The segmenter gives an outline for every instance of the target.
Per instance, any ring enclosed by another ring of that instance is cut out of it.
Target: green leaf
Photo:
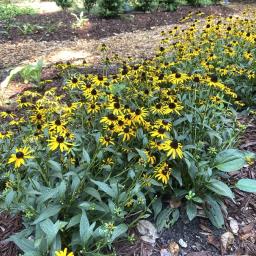
[[[128,228],[129,227],[125,224],[121,224],[117,226],[116,226],[112,234],[111,239],[112,242],[116,239],[122,235],[123,235],[127,232]]]
[[[220,207],[218,203],[210,197],[208,197],[206,206],[205,208],[205,212],[206,214],[209,218],[213,225],[217,227],[217,228],[221,228],[224,224],[224,220],[222,212]]]
[[[148,158],[144,150],[141,150],[136,148],[136,150],[141,158],[145,161],[147,161]]]
[[[195,204],[190,201],[187,201],[186,206],[186,212],[189,219],[191,221],[196,217],[197,213],[197,209]]]
[[[79,224],[80,223],[81,215],[82,214],[78,214],[74,216],[70,219],[70,220],[68,224],[65,229],[67,230],[68,229]]]
[[[87,151],[83,148],[82,155],[82,160],[88,163],[90,163],[90,157]]]
[[[40,226],[44,233],[46,234],[47,242],[48,245],[51,245],[57,234],[59,230],[50,219],[46,219],[46,220],[40,223]]]
[[[92,180],[91,181],[98,186],[99,190],[103,191],[104,192],[111,197],[114,198],[116,197],[116,195],[112,188],[107,184],[103,182]]]
[[[44,210],[39,216],[32,224],[33,225],[35,225],[44,220],[57,214],[58,214],[62,207],[59,205],[54,205],[56,206],[52,206],[48,208],[44,208]]]
[[[86,193],[97,199],[99,201],[101,201],[101,197],[100,194],[95,188],[91,187],[87,187],[85,190],[85,194]]]
[[[160,198],[159,198],[153,202],[152,206],[154,213],[154,219],[156,219],[156,218],[161,211],[162,209],[162,202]]]
[[[172,175],[178,182],[181,187],[183,184],[180,170],[174,169],[173,168]]]
[[[86,213],[83,209],[82,211],[82,215],[80,221],[80,237],[83,244],[85,247],[85,245],[89,239],[90,237],[90,229],[89,231],[90,226],[89,221],[87,217]]]
[[[217,155],[214,162],[215,162],[214,167],[221,171],[226,172],[238,171],[239,170],[246,164],[245,160],[244,155],[241,151],[234,149],[227,149],[229,150],[225,150],[217,154]]]
[[[55,171],[57,172],[61,172],[62,168],[60,164],[57,162],[53,160],[50,160],[47,162],[49,167]]]
[[[167,208],[160,212],[160,213],[157,218],[156,222],[156,226],[158,231],[162,231],[164,228],[168,228],[170,224],[169,221],[170,221],[170,217],[171,213],[175,210],[172,208]]]
[[[234,200],[234,195],[230,188],[224,183],[221,181],[215,179],[211,179],[210,182],[206,186],[208,189],[216,193],[217,194],[228,197],[233,200]]]
[[[14,235],[12,236],[8,240],[13,242],[24,252],[34,252],[35,250],[34,246],[34,242],[31,240],[30,240],[23,238],[19,238],[18,236]]]
[[[256,193],[256,180],[254,179],[241,179],[236,183],[235,187],[239,189],[246,192]]]

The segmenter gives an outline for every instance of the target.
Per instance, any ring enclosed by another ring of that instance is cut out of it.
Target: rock
[[[171,256],[178,256],[179,254],[180,249],[178,244],[175,242],[170,242],[168,248],[168,249],[171,254]]]
[[[153,244],[158,237],[159,239],[158,233],[157,235],[157,230],[154,225],[150,222],[146,220],[140,220],[137,225],[137,229],[140,234],[142,235],[141,238],[145,242]]]
[[[221,242],[223,247],[225,251],[234,243],[234,235],[230,232],[225,232],[221,237]]]
[[[172,256],[174,255],[170,254],[170,251],[169,253],[167,249],[161,249],[160,254],[160,256]]]
[[[233,234],[237,235],[239,230],[239,226],[237,221],[235,219],[231,218],[230,221],[230,227]]]
[[[187,248],[187,243],[182,239],[181,238],[178,242],[181,247],[186,248]]]

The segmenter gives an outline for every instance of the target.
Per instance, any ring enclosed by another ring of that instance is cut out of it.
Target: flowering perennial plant
[[[230,188],[224,183],[225,179],[220,180],[221,173],[238,170],[246,164],[246,159],[254,161],[255,155],[248,152],[241,152],[235,148],[242,127],[237,120],[236,110],[245,104],[252,104],[255,100],[255,46],[256,38],[255,19],[244,19],[236,17],[221,18],[210,16],[203,20],[197,20],[198,13],[187,17],[191,22],[184,29],[182,24],[166,32],[162,32],[163,39],[156,55],[152,58],[141,61],[135,60],[120,61],[116,74],[107,75],[107,66],[102,75],[78,72],[76,66],[68,64],[58,64],[62,88],[51,87],[40,93],[33,90],[26,91],[17,98],[18,110],[1,112],[0,146],[1,158],[1,208],[23,215],[24,230],[10,238],[24,251],[24,255],[69,255],[94,255],[107,250],[116,239],[129,233],[129,227],[133,226],[138,220],[153,215],[159,230],[174,223],[179,218],[179,209],[173,209],[164,204],[162,198],[174,198],[181,200],[190,220],[196,217],[198,205],[202,207],[205,213],[216,227],[221,227],[224,223],[223,212],[225,208],[220,197],[225,196],[234,201],[234,196]]]

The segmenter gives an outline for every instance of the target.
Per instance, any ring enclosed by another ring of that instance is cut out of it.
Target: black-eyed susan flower
[[[166,131],[170,131],[172,127],[171,121],[170,123],[168,120],[163,119],[159,119],[155,121],[155,127],[160,128],[158,127],[163,127]]]
[[[13,133],[9,131],[0,131],[0,139],[2,139],[2,140],[7,138],[10,139],[12,137]]]
[[[74,256],[74,253],[72,252],[68,253],[67,248],[63,249],[65,250],[56,251],[55,254],[55,256]]]
[[[0,115],[1,117],[6,119],[7,118],[12,118],[12,119],[16,117],[16,116],[12,111],[8,110],[6,111],[4,111],[0,112]]]
[[[150,110],[153,114],[165,115],[168,114],[168,108],[167,106],[162,104],[163,103],[157,103],[156,105],[151,107]]]
[[[122,136],[123,139],[121,140],[126,141],[132,140],[130,139],[135,136],[135,132],[132,128],[132,127],[127,126],[125,127],[120,131],[118,135],[121,136]]]
[[[100,123],[104,123],[108,125],[113,125],[117,122],[118,118],[117,116],[111,113],[109,114],[108,115],[101,118]]]
[[[100,103],[88,103],[90,104],[86,104],[86,108],[88,113],[91,114],[91,113],[93,114],[97,113],[101,110],[100,105]]]
[[[13,126],[18,126],[25,123],[26,122],[24,118],[22,117],[16,117],[8,123]]]
[[[25,160],[33,158],[31,155],[31,152],[29,148],[27,147],[23,147],[25,148],[16,148],[16,153],[11,155],[11,156],[8,161],[8,164],[14,163],[15,168],[19,168],[21,166],[25,164]]]
[[[181,103],[177,102],[173,102],[175,101],[171,102],[168,104],[168,108],[166,112],[169,114],[171,113],[175,113],[179,115],[180,115],[180,111],[183,109],[183,105],[182,107]]]
[[[164,162],[165,163],[161,163],[159,166],[155,167],[154,177],[158,180],[162,182],[163,184],[167,184],[170,178],[171,172],[172,171],[168,163]]]
[[[158,129],[154,130],[150,133],[152,137],[160,139],[164,140],[163,139],[167,138],[167,133],[165,132],[167,132],[165,128],[162,126],[161,125]]]
[[[114,145],[114,141],[112,137],[105,135],[107,136],[102,136],[99,138],[99,142],[104,146]]]
[[[148,112],[147,111],[144,107],[140,107],[142,108],[137,108],[134,112],[132,116],[133,122],[140,124],[144,122]]]
[[[59,119],[56,119],[56,120],[49,122],[49,129],[52,133],[54,131],[58,133],[63,133],[66,129],[67,122]]]
[[[54,135],[56,136],[52,136],[48,141],[48,145],[51,151],[53,151],[57,149],[58,148],[60,148],[60,151],[63,152],[65,151],[68,152],[70,151],[73,145],[72,143],[68,142],[66,138],[64,136],[58,135]]]
[[[174,140],[167,140],[163,143],[162,148],[163,150],[167,152],[167,156],[169,157],[170,156],[174,159],[178,158],[176,157],[182,158],[183,156],[182,147],[181,142],[180,144],[177,140],[173,139]]]
[[[66,85],[66,87],[68,87],[72,89],[79,88],[80,88],[80,87],[83,83],[81,79],[79,77],[75,76],[67,80]]]

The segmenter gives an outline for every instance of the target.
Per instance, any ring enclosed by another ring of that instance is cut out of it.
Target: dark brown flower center
[[[176,108],[176,104],[172,102],[170,103],[169,104],[169,108],[171,109],[175,109]]]
[[[62,136],[58,136],[56,140],[57,140],[58,143],[63,143],[64,141],[64,137]]]
[[[164,134],[166,130],[161,126],[158,130],[158,133],[163,134]]]
[[[177,149],[179,145],[177,140],[173,140],[170,144],[170,145],[173,149]]]
[[[72,78],[72,83],[74,83],[74,84],[78,82],[78,79],[76,78]]]
[[[58,119],[55,121],[55,125],[60,126],[61,125],[61,121]]]
[[[19,152],[16,153],[16,158],[21,159],[24,157],[24,153],[19,151]]]

